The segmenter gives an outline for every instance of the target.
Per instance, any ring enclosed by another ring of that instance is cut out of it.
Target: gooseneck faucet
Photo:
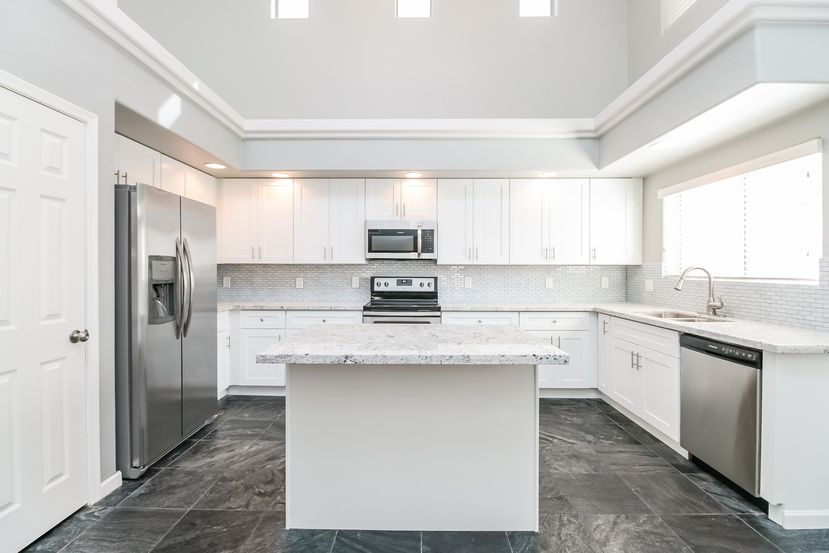
[[[682,291],[682,290],[687,274],[692,271],[697,270],[704,272],[708,276],[709,290],[709,295],[707,305],[706,314],[712,316],[717,316],[717,311],[723,308],[724,304],[721,297],[715,298],[713,277],[709,271],[701,267],[689,267],[683,271],[674,288],[678,291]]]

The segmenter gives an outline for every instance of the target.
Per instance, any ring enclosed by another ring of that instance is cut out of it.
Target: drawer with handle
[[[442,315],[442,323],[453,325],[507,325],[518,326],[519,320],[519,314],[514,312],[444,312]]]
[[[240,317],[240,328],[247,329],[257,329],[262,328],[285,329],[285,311],[242,311]]]
[[[321,324],[331,324],[335,325],[352,324],[362,324],[362,311],[288,311],[286,315],[286,324],[287,328],[294,329]]]
[[[570,331],[587,331],[590,327],[590,314],[586,312],[522,312],[520,315],[520,328],[525,330]]]

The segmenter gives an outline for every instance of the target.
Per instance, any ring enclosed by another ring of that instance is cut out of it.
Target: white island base
[[[287,364],[286,433],[286,528],[321,529],[486,531],[538,531],[538,394],[536,365],[452,364]]]

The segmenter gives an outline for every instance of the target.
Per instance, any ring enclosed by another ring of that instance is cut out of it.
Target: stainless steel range
[[[438,303],[438,277],[371,277],[371,300],[363,307],[363,324],[439,324],[441,320],[441,309]]]

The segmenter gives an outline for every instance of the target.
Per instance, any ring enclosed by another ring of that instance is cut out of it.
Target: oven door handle
[[[422,251],[422,225],[418,223],[417,230],[417,257],[421,259]]]
[[[436,324],[440,324],[440,318],[436,317],[402,317],[397,316],[393,317],[363,317],[363,324]]]

